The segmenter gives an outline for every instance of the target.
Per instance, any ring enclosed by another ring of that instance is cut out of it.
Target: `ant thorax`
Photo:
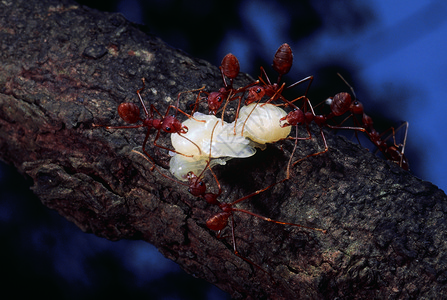
[[[176,154],[171,158],[170,167],[170,171],[174,176],[180,180],[186,180],[186,175],[190,172],[197,173],[204,169],[207,163],[211,158],[210,167],[217,164],[225,164],[227,160],[234,158],[246,158],[254,155],[256,151],[255,147],[265,149],[265,144],[275,142],[279,140],[287,138],[291,130],[290,126],[285,128],[280,127],[280,119],[288,114],[285,111],[271,104],[252,104],[242,108],[238,118],[235,122],[231,123],[224,122],[213,115],[207,115],[200,113],[193,114],[194,119],[185,120],[182,125],[188,127],[188,132],[182,135],[188,139],[185,139],[178,135],[171,135],[171,141],[175,150],[182,153],[183,155]],[[185,155],[193,155],[193,157],[186,157]],[[203,120],[206,122],[199,122],[196,120]]]

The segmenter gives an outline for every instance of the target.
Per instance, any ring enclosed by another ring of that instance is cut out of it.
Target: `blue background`
[[[294,51],[294,66],[285,81],[292,83],[309,75],[316,76],[308,96],[316,104],[337,92],[350,90],[335,74],[341,72],[355,90],[357,97],[364,105],[366,113],[372,116],[377,126],[383,130],[391,126],[397,126],[404,120],[410,123],[405,152],[409,159],[411,172],[421,179],[431,181],[445,191],[447,184],[444,168],[447,164],[445,154],[446,132],[442,126],[447,106],[447,58],[447,5],[440,1],[322,1],[203,1],[129,1],[86,2],[89,6],[108,11],[120,11],[131,21],[146,24],[151,32],[159,36],[173,46],[218,65],[225,54],[231,52],[238,57],[243,71],[257,78],[261,64],[269,73],[272,59],[277,47],[287,41]],[[5,246],[0,249],[3,258],[8,258],[1,269],[8,274],[8,280],[1,283],[6,289],[23,290],[23,278],[35,292],[35,296],[48,294],[50,298],[105,298],[110,296],[110,286],[114,286],[113,295],[133,298],[158,299],[224,299],[228,296],[211,286],[184,274],[176,264],[163,258],[153,246],[140,241],[126,241],[112,242],[84,233],[56,213],[45,208],[28,189],[31,183],[16,173],[13,168],[1,163],[0,168],[0,235]]]

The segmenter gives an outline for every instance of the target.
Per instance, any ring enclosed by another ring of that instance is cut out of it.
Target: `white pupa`
[[[187,180],[186,176],[188,172],[194,172],[194,174],[200,174],[206,165],[211,156],[210,167],[219,164],[225,164],[227,160],[235,157],[242,158],[250,157],[256,153],[256,149],[254,148],[257,144],[242,136],[233,135],[233,124],[229,124],[219,119],[213,115],[207,115],[196,112],[193,116],[196,120],[192,118],[185,121],[181,124],[188,127],[188,133],[182,134],[190,140],[188,140],[176,134],[171,135],[171,142],[175,150],[181,153],[185,155],[176,154],[171,158],[170,165],[170,171],[178,180]],[[211,135],[213,136],[211,145],[210,146]],[[193,157],[186,157],[186,155],[193,155]],[[198,120],[204,120],[205,122],[196,121]],[[198,147],[200,148],[200,153]]]
[[[225,164],[228,159],[235,158],[245,158],[254,155],[256,151],[255,146],[264,150],[266,143],[272,143],[278,141],[287,137],[291,130],[290,126],[281,129],[279,120],[287,114],[284,110],[273,105],[269,104],[262,105],[251,104],[241,109],[237,120],[236,133],[234,135],[234,123],[228,123],[224,122],[213,115],[207,115],[196,112],[193,116],[195,120],[191,118],[183,122],[183,125],[188,127],[188,131],[185,135],[189,140],[175,134],[171,134],[171,141],[175,150],[186,155],[193,155],[193,157],[187,157],[180,154],[176,154],[171,158],[170,165],[170,171],[174,176],[180,180],[187,180],[186,176],[188,172],[194,172],[194,174],[200,174],[206,165],[211,156],[210,167],[219,164]],[[211,134],[213,134],[212,143],[210,146]],[[205,122],[196,121],[198,120],[204,120]],[[242,136],[242,127],[244,127]],[[193,141],[196,145],[190,142]]]
[[[208,159],[209,158],[201,156],[199,157],[186,157],[179,154],[175,154],[170,161],[170,172],[178,179],[183,181],[187,181],[187,175],[190,171],[197,175],[201,173],[206,167]],[[233,157],[224,157],[220,158],[211,159],[210,164],[210,168],[218,164],[225,165],[227,161]]]
[[[188,127],[188,132],[182,135],[190,139],[188,140],[176,134],[171,134],[171,143],[175,150],[186,155],[203,156],[208,160],[211,149],[211,158],[226,157],[238,157],[242,158],[251,156],[255,154],[254,143],[242,136],[234,135],[233,130],[233,125],[222,121],[213,115],[207,115],[196,112],[193,116],[196,120],[189,118],[181,124]],[[211,134],[213,134],[212,145],[210,145]],[[205,122],[196,121],[198,120],[204,120]],[[201,149],[200,153],[197,146]],[[191,143],[192,140],[196,145]]]
[[[284,110],[274,105],[268,103],[266,104],[259,104],[253,103],[241,108],[239,113],[239,117],[237,121],[237,135],[241,136],[241,132],[243,129],[243,136],[247,137],[251,140],[261,144],[269,143],[273,143],[286,138],[291,133],[291,126],[283,127],[285,128],[280,127],[280,119],[286,116],[287,114]]]

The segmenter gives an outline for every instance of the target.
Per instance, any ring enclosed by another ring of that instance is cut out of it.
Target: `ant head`
[[[168,133],[186,133],[187,131],[187,127],[183,126],[182,125],[182,124],[178,119],[173,116],[168,116],[164,118],[161,125],[162,130]]]
[[[291,68],[293,61],[293,55],[292,51],[290,47],[286,42],[279,47],[274,56],[273,65],[272,64],[273,69],[281,75],[283,75],[289,72]]]
[[[198,177],[192,172],[190,172],[187,174],[187,178],[189,182],[189,187],[188,192],[197,197],[202,196],[204,195],[206,190],[206,186],[202,179]]]
[[[231,79],[232,79],[236,78],[239,73],[240,69],[239,61],[238,60],[234,54],[228,53],[223,59],[221,63],[221,72],[227,77]]]
[[[248,94],[245,101],[245,105],[248,105],[254,102],[259,101],[260,101],[265,94],[265,89],[261,86],[254,86],[248,89]]]
[[[223,97],[222,93],[218,92],[211,92],[208,96],[207,100],[210,112],[215,115],[216,114],[218,109],[221,107],[223,100],[224,97]]]
[[[280,119],[280,127],[292,126],[300,124],[305,122],[305,115],[301,109],[297,109],[290,112],[284,117]]]
[[[364,109],[362,103],[360,101],[356,100],[353,102],[352,103],[350,109],[353,114],[355,114],[359,115],[364,113]]]
[[[140,119],[140,110],[136,104],[130,103],[121,103],[118,107],[118,113],[121,118],[127,123],[133,124],[134,123],[138,122]]]
[[[351,96],[348,94],[347,93],[343,93],[345,94],[349,95],[349,101],[346,98],[344,105],[348,105],[348,101],[349,103],[349,107],[348,110],[349,110],[354,114],[359,114],[357,115],[363,114],[364,110],[363,109],[363,105],[357,99],[355,92],[353,88],[343,77],[340,73],[337,73],[337,74],[342,80],[350,89],[354,97],[354,101],[352,101]],[[338,94],[344,94],[341,93]]]

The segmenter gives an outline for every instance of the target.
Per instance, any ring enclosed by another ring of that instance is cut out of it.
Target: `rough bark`
[[[92,123],[122,125],[116,111],[118,104],[125,101],[137,101],[135,91],[141,87],[141,77],[148,81],[143,97],[162,111],[177,98],[177,93],[206,85],[208,92],[217,89],[221,82],[218,68],[170,47],[157,38],[147,34],[118,14],[103,13],[79,6],[71,1],[34,1],[6,0],[0,2],[0,136],[1,158],[35,180],[32,189],[45,205],[56,210],[83,230],[108,239],[142,239],[153,244],[167,257],[175,261],[191,274],[213,283],[236,298],[308,299],[438,298],[447,297],[446,234],[446,195],[435,186],[414,177],[394,164],[381,160],[362,148],[330,133],[326,134],[330,148],[327,153],[304,160],[294,168],[292,179],[240,204],[244,208],[274,219],[327,229],[327,234],[265,222],[242,213],[235,214],[237,243],[241,254],[267,270],[271,277],[234,255],[230,238],[216,239],[216,234],[206,228],[205,221],[219,209],[191,196],[186,188],[150,170],[150,163],[130,150],[140,150],[145,130],[108,130],[92,127]],[[233,160],[216,170],[223,192],[221,199],[231,201],[281,179],[293,143],[289,141],[272,145],[248,159]],[[310,141],[299,141],[297,158],[322,148],[318,135]],[[149,143],[149,149],[160,169],[166,176],[167,154]],[[180,107],[188,109],[187,101],[193,101],[194,95],[185,95]],[[243,85],[251,79],[242,74],[236,81]],[[162,134],[161,143],[169,144],[168,135]],[[207,183],[215,191],[215,185],[208,174]]]

